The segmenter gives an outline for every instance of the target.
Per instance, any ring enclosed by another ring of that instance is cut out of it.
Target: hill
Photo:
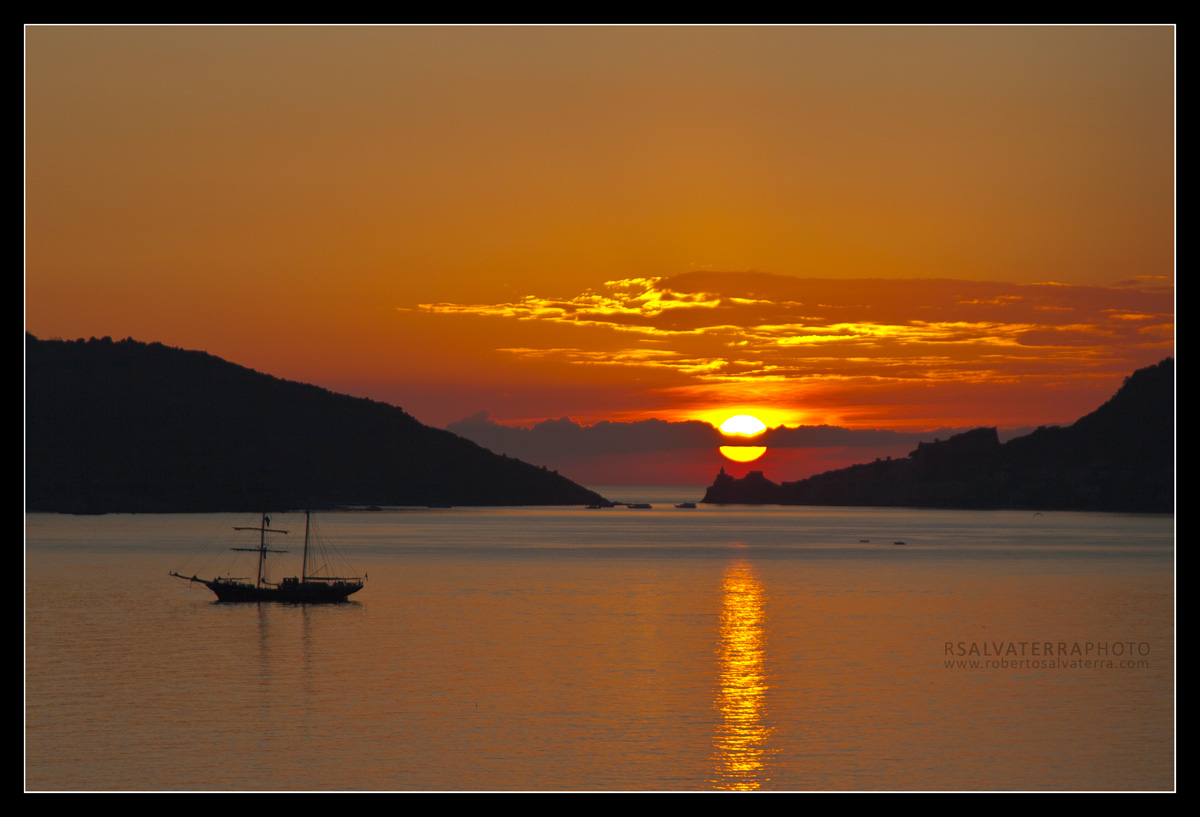
[[[757,471],[740,480],[721,472],[702,500],[708,503],[901,506],[955,508],[1170,512],[1174,511],[1174,360],[1169,358],[1132,374],[1113,398],[1069,427],[1043,427],[1001,445],[996,428],[980,428],[939,441],[919,444],[906,458],[883,460],[832,471],[794,482],[774,483]]]
[[[449,432],[427,427],[397,407],[265,375],[207,354],[128,340],[42,341],[26,333],[26,510],[34,511],[87,512],[182,512],[279,510],[357,505],[560,505],[604,502],[600,496],[550,471],[496,454]]]

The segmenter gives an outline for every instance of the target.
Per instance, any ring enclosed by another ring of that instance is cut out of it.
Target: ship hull
[[[215,593],[219,602],[277,602],[299,604],[325,604],[345,602],[349,596],[361,589],[363,585],[358,582],[286,582],[278,586],[257,587],[253,585],[238,582],[220,581],[204,581],[205,585]]]

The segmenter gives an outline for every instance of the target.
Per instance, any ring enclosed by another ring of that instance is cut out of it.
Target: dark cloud
[[[591,425],[577,423],[568,418],[548,419],[529,428],[508,426],[493,421],[485,411],[448,425],[446,429],[492,450],[538,464],[545,464],[565,459],[693,449],[715,450],[721,445],[746,443],[745,438],[728,438],[711,425],[700,421],[671,422],[655,419],[633,422],[601,422]],[[919,432],[905,432],[877,429],[853,429],[823,425],[772,428],[752,440],[753,444],[776,448],[843,448],[869,451],[909,446],[914,448],[919,442],[948,437],[967,429],[945,428]]]

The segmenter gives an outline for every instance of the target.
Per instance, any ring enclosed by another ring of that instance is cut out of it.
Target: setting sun
[[[749,415],[742,414],[727,418],[720,426],[720,430],[726,435],[755,436],[766,430],[766,425],[756,417]]]
[[[754,416],[746,414],[739,414],[727,418],[719,427],[721,432],[726,436],[754,437],[763,433],[767,427],[761,420]],[[719,446],[720,453],[729,460],[741,463],[753,462],[763,456],[767,449],[763,446],[733,445]]]
[[[731,461],[743,463],[755,461],[765,454],[767,449],[763,446],[720,446],[719,450],[722,455]]]

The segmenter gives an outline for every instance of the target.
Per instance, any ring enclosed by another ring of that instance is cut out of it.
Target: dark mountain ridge
[[[1069,427],[1043,427],[1001,445],[996,428],[980,428],[931,443],[921,443],[906,458],[877,461],[828,472],[799,481],[776,484],[757,471],[740,480],[721,472],[706,494],[705,503],[776,504],[1111,511],[1168,513],[1174,511],[1174,360],[1170,358],[1133,373],[1110,400]]]
[[[604,498],[550,471],[490,452],[449,432],[424,426],[398,407],[269,376],[204,353],[127,340],[42,341],[26,333],[26,510],[34,511],[89,512],[180,512],[281,510],[359,505],[552,505],[601,503]]]

